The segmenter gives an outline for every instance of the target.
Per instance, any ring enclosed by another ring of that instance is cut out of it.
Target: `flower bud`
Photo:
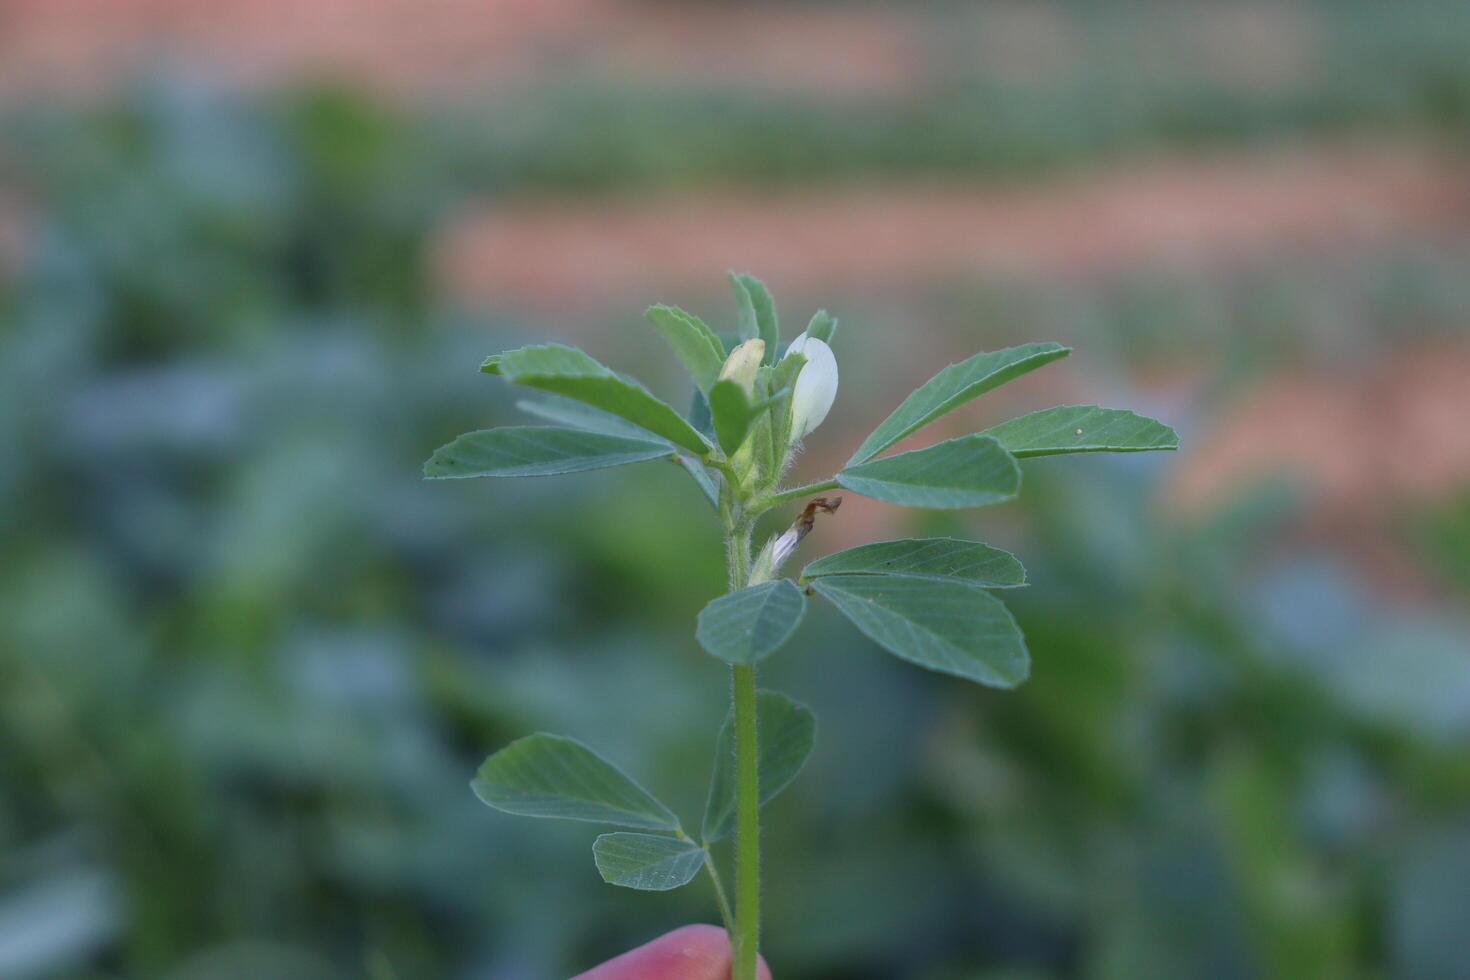
[[[792,395],[792,420],[791,437],[793,442],[801,440],[825,419],[834,401],[838,385],[838,372],[835,358],[829,346],[823,341],[809,337],[804,332],[790,344],[787,354],[797,352],[807,359],[797,378]]]
[[[751,584],[771,580],[813,527],[818,513],[835,514],[842,503],[842,497],[816,497],[808,503],[794,523],[780,535],[769,539],[757,557],[750,576]]]
[[[719,380],[731,379],[737,382],[748,394],[752,389],[765,352],[765,342],[758,338],[745,341],[732,350],[720,371]]]

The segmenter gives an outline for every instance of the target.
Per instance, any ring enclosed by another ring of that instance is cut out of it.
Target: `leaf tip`
[[[424,480],[442,480],[450,478],[456,475],[448,471],[444,457],[445,451],[454,444],[452,442],[438,448],[422,465],[421,470]]]

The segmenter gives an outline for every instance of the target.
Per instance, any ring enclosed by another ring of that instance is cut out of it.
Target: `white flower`
[[[718,379],[723,380],[732,379],[749,394],[752,389],[765,352],[765,342],[758,338],[745,341],[733,349],[721,369]]]
[[[794,552],[800,542],[802,535],[798,529],[794,527],[784,532],[773,541],[771,562],[774,570],[778,570]]]
[[[802,333],[789,346],[786,354],[800,353],[807,359],[797,378],[792,396],[792,442],[799,441],[816,428],[826,417],[834,401],[838,385],[838,371],[835,358],[830,348],[825,342]]]
[[[753,567],[750,579],[752,584],[770,580],[793,553],[806,535],[812,530],[818,513],[835,514],[842,502],[842,497],[816,497],[809,502],[793,524],[779,536],[768,539]]]

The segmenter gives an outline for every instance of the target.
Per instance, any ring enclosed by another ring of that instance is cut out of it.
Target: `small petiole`
[[[811,495],[839,488],[839,484],[834,478],[806,485],[779,492],[767,497],[753,501],[749,506],[748,511],[751,515],[755,515],[782,504],[792,502]]]
[[[708,844],[701,844],[705,859],[705,867],[712,882],[724,926],[729,935],[733,946],[736,937],[734,917],[718,870],[716,861]]]

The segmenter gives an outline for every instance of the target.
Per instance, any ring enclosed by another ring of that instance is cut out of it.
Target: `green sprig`
[[[800,339],[804,352],[780,356],[779,322],[768,289],[752,276],[730,274],[738,308],[735,334],[754,343],[732,364],[719,334],[693,315],[666,305],[649,308],[648,318],[691,375],[697,411],[686,419],[641,386],[574,348],[557,345],[525,347],[486,358],[480,370],[557,397],[520,406],[555,425],[510,427],[466,433],[435,452],[424,467],[428,479],[547,476],[671,458],[692,477],[719,514],[726,545],[730,591],[707,604],[694,626],[697,643],[731,671],[731,709],[718,734],[710,792],[698,840],[689,835],[676,815],[615,766],[575,740],[541,733],[523,738],[490,755],[471,784],[482,802],[511,814],[580,820],[630,828],[596,838],[593,858],[606,882],[645,891],[681,887],[706,869],[734,948],[733,980],[755,980],[760,928],[759,810],[798,777],[814,745],[816,722],[811,710],[777,692],[756,689],[756,668],[796,635],[810,594],[826,600],[878,646],[915,665],[999,688],[1013,688],[1029,677],[1030,663],[1022,631],[993,591],[1025,585],[1025,570],[1013,555],[982,543],[943,538],[874,542],[811,561],[801,573],[801,586],[777,575],[820,511],[832,512],[836,503],[813,500],[790,528],[773,537],[753,560],[754,519],[772,509],[841,488],[883,502],[922,508],[975,508],[1011,500],[1021,491],[1021,459],[1071,453],[1176,450],[1178,438],[1168,425],[1120,409],[1060,405],[920,449],[884,456],[896,443],[990,390],[1071,353],[1064,345],[1039,343],[982,353],[945,368],[907,397],[862,443],[844,468],[826,479],[790,487],[781,485],[800,438],[827,415],[837,386],[835,363],[827,346],[835,336],[836,320],[820,310]],[[726,892],[713,845],[734,834],[734,902]]]

